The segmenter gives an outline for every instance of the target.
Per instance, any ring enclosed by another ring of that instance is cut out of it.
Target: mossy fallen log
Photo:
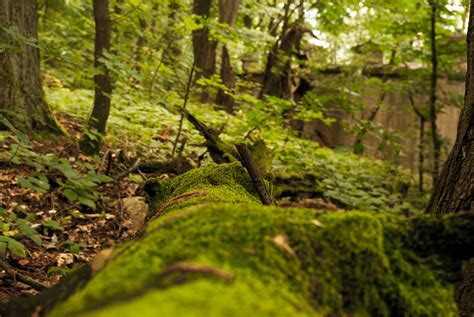
[[[262,206],[248,174],[238,162],[196,169],[168,181],[150,180],[145,187],[151,207],[148,224],[137,238],[122,244],[101,256],[85,269],[86,275],[79,284],[71,282],[78,273],[72,273],[68,280],[36,297],[11,303],[0,309],[1,316],[24,316],[40,310],[46,316],[327,316],[453,316],[457,314],[452,277],[462,261],[474,255],[474,238],[468,234],[474,230],[473,216],[469,214],[438,218],[428,216],[409,218],[387,213],[361,212],[329,212],[313,210]],[[55,300],[66,289],[72,293]]]

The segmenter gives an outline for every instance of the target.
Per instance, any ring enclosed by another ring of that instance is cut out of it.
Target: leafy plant
[[[18,184],[23,187],[43,194],[53,190],[52,185],[58,186],[54,190],[60,192],[71,202],[78,202],[91,208],[96,208],[96,202],[101,198],[96,188],[101,184],[112,181],[112,178],[105,175],[100,175],[95,172],[93,165],[86,162],[76,161],[74,166],[68,159],[64,159],[52,154],[47,155],[35,152],[32,144],[27,136],[13,127],[9,121],[0,116],[0,122],[6,126],[14,133],[12,137],[15,143],[10,148],[10,150],[0,154],[0,158],[15,164],[25,164],[36,169],[36,172],[26,177],[17,177]]]
[[[27,250],[23,243],[19,241],[22,237],[28,238],[36,244],[40,246],[43,243],[37,231],[30,226],[27,219],[19,218],[14,214],[0,207],[0,256],[5,256],[7,250],[12,254],[19,257],[26,257]]]

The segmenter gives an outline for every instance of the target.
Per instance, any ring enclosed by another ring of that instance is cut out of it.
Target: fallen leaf
[[[26,259],[22,259],[17,262],[22,266],[24,266],[30,263],[30,261]]]
[[[106,264],[110,258],[112,254],[112,249],[105,249],[101,251],[100,251],[96,257],[94,259],[91,264],[92,274],[94,275],[101,270]]]
[[[74,255],[70,253],[59,253],[59,254],[56,261],[57,262],[57,266],[60,267],[64,266],[65,264],[68,265],[73,263],[74,261]]]
[[[277,235],[271,239],[272,242],[279,247],[283,249],[293,256],[297,256],[296,255],[294,251],[290,246],[286,237],[282,235]]]
[[[320,228],[323,228],[324,226],[321,222],[315,219],[311,220],[311,223]]]

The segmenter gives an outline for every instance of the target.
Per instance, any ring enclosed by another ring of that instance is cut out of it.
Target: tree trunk
[[[163,36],[163,39],[166,45],[162,53],[161,60],[163,64],[169,67],[175,67],[176,62],[182,53],[180,42],[182,35],[179,34],[177,27],[180,22],[180,16],[179,16],[181,9],[180,4],[176,0],[172,0],[169,5],[168,21],[165,33]]]
[[[209,28],[205,26],[202,27],[193,31],[192,38],[194,55],[196,70],[196,81],[202,77],[205,78],[210,78],[215,73],[216,53],[217,41],[209,39]],[[199,17],[203,20],[209,19],[212,2],[211,0],[194,0],[193,9],[193,14]],[[202,88],[201,99],[202,102],[208,102],[210,97],[209,92],[205,87]]]
[[[284,13],[281,19],[283,24],[280,35],[272,47],[268,55],[262,82],[262,88],[259,93],[259,98],[263,98],[265,94],[287,99],[292,98],[291,87],[291,56],[295,48],[299,48],[303,36],[308,30],[304,25],[304,21],[300,20],[290,23],[291,16],[293,12],[290,7],[295,0],[287,0],[284,7]]]
[[[111,102],[111,96],[113,87],[110,72],[102,60],[105,56],[105,53],[110,51],[111,45],[111,29],[112,25],[109,10],[109,0],[93,0],[95,27],[96,34],[95,39],[94,66],[99,73],[94,76],[95,92],[93,109],[90,117],[88,121],[86,131],[81,142],[81,149],[88,154],[94,154],[98,152],[102,141],[102,137],[105,133],[107,120],[109,115]]]
[[[0,5],[0,41],[8,45],[6,49],[0,49],[0,113],[13,123],[19,130],[26,131],[45,129],[55,132],[61,132],[60,126],[54,119],[45,99],[42,84],[39,49],[36,42],[38,34],[38,22],[37,1],[29,0],[1,0]],[[16,28],[27,40],[15,38],[7,33],[4,29]]]
[[[466,211],[472,213],[474,209],[473,196],[474,198],[474,163],[474,2],[471,2],[467,39],[467,68],[464,107],[461,112],[459,120],[456,140],[442,171],[438,181],[435,186],[434,191],[427,208],[427,211],[436,215],[442,215]],[[473,300],[474,292],[474,259],[471,260],[466,267],[463,282],[458,286],[456,299],[461,316],[474,316],[474,310]]]
[[[383,78],[382,83],[382,90],[377,103],[375,107],[372,111],[360,130],[355,137],[355,139],[352,147],[354,154],[362,154],[365,150],[363,142],[377,115],[384,103],[385,98],[387,93],[386,89],[384,85],[386,82],[386,78]]]
[[[220,76],[223,84],[231,93],[235,87],[235,74],[231,62],[227,46],[224,44],[222,48],[221,65]],[[230,27],[234,26],[241,0],[219,0],[219,23],[226,24]],[[233,97],[223,90],[219,88],[216,98],[216,103],[225,107],[225,110],[229,113],[234,113],[234,101]]]
[[[430,107],[430,117],[431,131],[433,146],[433,169],[432,174],[433,188],[438,181],[440,165],[441,143],[438,133],[437,124],[437,111],[436,107],[437,97],[438,63],[436,35],[437,8],[438,4],[437,0],[429,0],[431,8],[431,29],[430,33],[431,45],[431,55],[432,71],[431,76],[430,99],[429,105]]]
[[[459,120],[456,140],[442,171],[439,181],[436,185],[432,196],[427,208],[428,212],[439,215],[464,211],[474,211],[474,206],[473,202],[474,192],[474,113],[474,29],[474,19],[473,15],[474,5],[472,2],[467,39],[468,51],[467,55],[468,67],[466,77],[465,96],[464,107],[461,112]]]
[[[148,28],[148,24],[146,20],[143,18],[139,18],[139,24],[141,33],[138,37],[136,43],[133,55],[134,55],[134,61],[135,65],[134,68],[139,74],[141,71],[141,65],[140,65],[142,58],[142,54],[144,46],[146,43],[146,39],[145,34]]]

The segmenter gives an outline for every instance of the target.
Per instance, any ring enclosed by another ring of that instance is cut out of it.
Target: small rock
[[[133,231],[137,231],[143,227],[146,215],[148,214],[149,207],[145,202],[143,197],[136,196],[138,197],[132,197],[123,199],[124,214],[129,221],[127,224],[128,228]]]

